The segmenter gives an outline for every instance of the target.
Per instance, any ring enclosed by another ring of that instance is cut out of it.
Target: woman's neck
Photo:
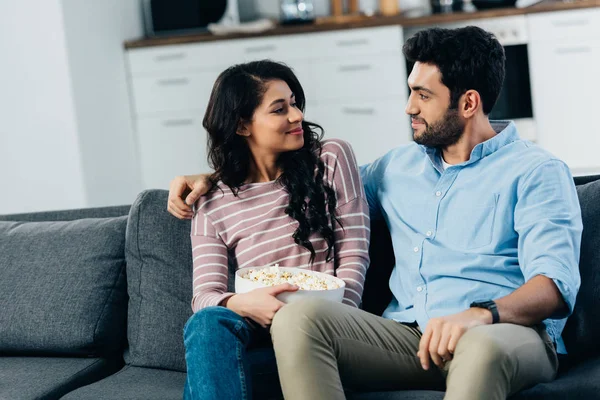
[[[253,155],[250,164],[250,171],[246,183],[255,183],[270,182],[275,180],[282,174],[281,168],[277,164],[277,155],[270,154],[261,156]]]

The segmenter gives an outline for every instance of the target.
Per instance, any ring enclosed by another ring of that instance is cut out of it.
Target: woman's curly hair
[[[283,64],[268,60],[263,60],[233,66],[221,73],[214,84],[203,122],[204,127],[208,133],[208,156],[211,166],[215,172],[209,177],[214,191],[220,181],[231,189],[235,197],[249,175],[252,155],[245,137],[236,134],[241,123],[251,121],[255,111],[262,101],[269,82],[277,80],[285,81],[294,94],[297,107],[304,113],[305,97],[303,89],[292,70]],[[308,237],[315,233],[321,235],[328,244],[326,259],[331,260],[334,241],[334,222],[341,225],[336,216],[336,199],[335,192],[324,180],[325,165],[320,158],[322,146],[321,142],[323,131],[322,126],[302,120],[302,126],[304,133],[304,146],[298,150],[282,153],[277,161],[282,173],[277,180],[289,194],[289,203],[285,210],[287,214],[298,222],[298,227],[293,235],[295,242],[309,250],[311,254],[310,261],[314,261],[316,253]]]

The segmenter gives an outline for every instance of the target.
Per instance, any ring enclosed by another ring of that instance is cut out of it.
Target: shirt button
[[[423,290],[423,289],[420,285],[418,288],[417,286],[417,291],[420,292],[424,291]]]
[[[438,197],[440,197],[442,193],[441,191],[438,191],[434,194]]]
[[[432,231],[428,231],[425,233],[427,234],[425,235],[429,237],[432,236]]]
[[[414,247],[413,251],[415,252],[415,253],[419,251],[419,248],[418,247]]]

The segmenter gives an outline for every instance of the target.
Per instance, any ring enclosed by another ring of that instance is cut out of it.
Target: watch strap
[[[487,301],[479,302],[473,302],[470,307],[483,308],[487,309],[491,312],[492,316],[492,324],[494,324],[499,323],[500,319],[499,313],[495,302],[491,300]]]

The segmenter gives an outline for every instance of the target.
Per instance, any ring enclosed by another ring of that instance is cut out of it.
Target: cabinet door
[[[404,112],[405,103],[399,100],[379,101],[355,103],[311,104],[306,118],[323,126],[325,133],[325,138],[338,138],[348,141],[354,149],[359,165],[370,163],[393,148],[411,141],[411,133],[408,118]]]
[[[239,61],[242,55],[235,41],[223,40],[221,41],[193,43],[189,44],[162,46],[134,49],[127,51],[130,74],[135,77],[150,76],[167,72],[188,72],[206,69],[213,69],[231,65]]]
[[[318,32],[307,34],[294,35],[303,40],[309,48],[308,55],[309,57],[320,60],[325,59],[336,59],[342,57],[348,57],[370,55],[384,54],[396,52],[401,53],[403,38],[402,28],[399,26],[386,26],[382,27],[351,29],[346,29],[338,31],[324,32]]]
[[[589,8],[587,9],[573,10],[558,12],[553,12],[534,14],[528,16],[530,41],[534,42],[541,41],[552,41],[568,39],[600,38],[600,8]]]
[[[529,45],[529,51],[532,81],[532,95],[534,103],[534,115],[539,128],[538,143],[543,147],[567,163],[575,173],[600,169],[600,158],[597,153],[600,146],[600,129],[595,119],[600,103],[597,96],[600,91],[600,77],[598,73],[600,62],[600,38],[592,40],[566,40],[559,42],[534,42]]]
[[[142,118],[137,120],[137,128],[143,183],[145,189],[154,188],[168,189],[170,181],[177,175],[192,174],[206,172],[210,172],[206,156],[207,140],[206,133],[202,126],[203,110],[192,113],[179,113],[168,116]]]
[[[316,99],[316,93],[317,89],[316,87],[317,83],[314,76],[310,62],[302,60],[282,58],[277,61],[282,62],[291,68],[299,81],[303,89],[305,95],[305,99],[309,101]]]
[[[329,100],[351,101],[378,100],[388,98],[406,98],[406,74],[404,57],[400,53],[380,56],[361,56],[347,57],[332,61],[318,63],[312,66],[313,78],[316,84],[316,101]]]
[[[139,116],[151,115],[158,112],[202,109],[201,105],[207,105],[213,85],[220,72],[220,68],[213,70],[189,73],[170,73],[147,77],[133,78],[131,82],[132,91],[136,113]]]

